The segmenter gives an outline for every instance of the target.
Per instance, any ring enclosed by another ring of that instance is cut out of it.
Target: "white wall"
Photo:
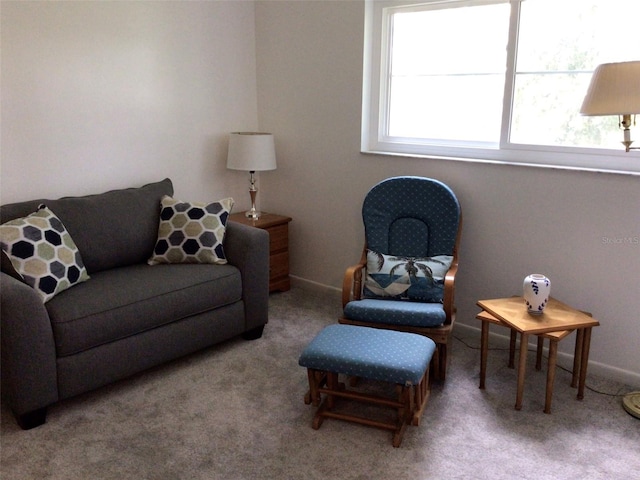
[[[214,200],[231,194],[239,207],[249,207],[248,174],[226,170],[227,132],[257,128],[255,64],[254,5],[250,2],[1,2],[1,96],[2,105],[1,148],[1,192],[3,204],[38,197],[54,198],[64,195],[77,195],[139,185],[169,177],[173,180],[177,197],[186,200]]]
[[[463,205],[464,225],[457,290],[458,322],[478,327],[476,300],[520,294],[525,274],[542,272],[552,279],[552,296],[595,315],[602,325],[593,330],[590,371],[603,373],[640,386],[640,244],[640,177],[497,165],[365,155],[359,154],[364,7],[361,1],[319,2],[259,1],[256,10],[258,100],[260,127],[276,134],[279,169],[263,181],[264,209],[291,216],[292,274],[307,280],[332,287],[340,287],[344,269],[360,257],[363,233],[360,216],[362,197],[374,183],[391,175],[411,174],[435,177],[451,185]],[[567,339],[559,345],[561,352],[573,352],[573,342]],[[635,243],[607,243],[603,239],[635,238]]]
[[[518,294],[524,275],[536,271],[552,278],[554,297],[591,312],[602,324],[594,330],[590,368],[640,385],[640,301],[639,294],[640,244],[603,242],[602,240],[640,237],[640,190],[637,177],[366,155],[359,154],[363,21],[363,2],[259,1],[256,6],[251,2],[1,2],[1,201],[5,203],[38,197],[85,194],[146,183],[170,176],[174,181],[177,197],[190,200],[235,196],[238,210],[248,207],[246,175],[224,169],[228,131],[259,129],[275,132],[279,169],[260,176],[262,208],[291,216],[292,272],[296,277],[339,288],[345,267],[358,259],[362,245],[361,200],[372,184],[391,175],[412,174],[436,177],[449,184],[458,194],[464,208],[464,226],[457,294],[458,321],[475,327],[476,299]],[[560,351],[571,352],[570,341],[561,343]]]

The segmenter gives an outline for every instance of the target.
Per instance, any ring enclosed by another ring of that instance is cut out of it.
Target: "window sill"
[[[360,154],[367,155],[413,158],[429,160],[438,160],[528,167],[623,175],[640,176],[640,152],[630,152],[605,150],[597,154],[568,154],[540,149],[539,151],[527,150],[483,150],[479,152],[475,149],[458,149],[454,152],[448,151],[453,149],[442,149],[442,152],[426,153],[419,153],[404,151],[396,148],[387,150],[383,149],[363,149]],[[611,166],[603,166],[607,161],[611,161]]]

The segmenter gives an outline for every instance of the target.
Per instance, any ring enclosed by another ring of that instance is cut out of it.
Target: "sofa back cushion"
[[[39,204],[44,204],[60,218],[76,244],[89,274],[103,270],[145,262],[152,254],[157,238],[161,197],[174,194],[171,180],[167,178],[159,182],[148,184],[142,187],[115,190],[100,194],[77,197],[66,197],[55,200],[40,199],[36,200],[4,205],[0,209],[0,224],[16,218],[23,217],[37,210]]]

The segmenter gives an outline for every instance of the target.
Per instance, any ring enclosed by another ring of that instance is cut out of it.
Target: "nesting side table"
[[[536,368],[540,368],[541,361],[542,343],[545,338],[550,339],[549,360],[544,412],[549,414],[553,388],[558,342],[575,330],[577,331],[572,386],[578,386],[577,399],[583,399],[590,344],[591,331],[594,326],[598,326],[599,322],[586,313],[574,309],[552,298],[550,300],[542,315],[529,315],[522,297],[510,297],[499,299],[483,300],[476,302],[483,310],[477,317],[482,323],[480,389],[485,388],[486,363],[488,352],[488,330],[490,322],[511,328],[510,360],[508,365],[513,366],[516,336],[518,332],[521,335],[517,381],[517,389],[515,409],[520,411],[522,404],[528,345],[528,335],[533,334],[538,335],[538,347]]]

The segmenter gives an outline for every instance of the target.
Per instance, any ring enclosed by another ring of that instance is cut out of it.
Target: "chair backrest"
[[[438,255],[453,255],[461,217],[460,205],[453,191],[446,185],[440,181],[428,178],[412,176],[401,176],[384,180],[374,186],[365,197],[362,210],[367,248],[387,255],[417,257],[430,257]]]

